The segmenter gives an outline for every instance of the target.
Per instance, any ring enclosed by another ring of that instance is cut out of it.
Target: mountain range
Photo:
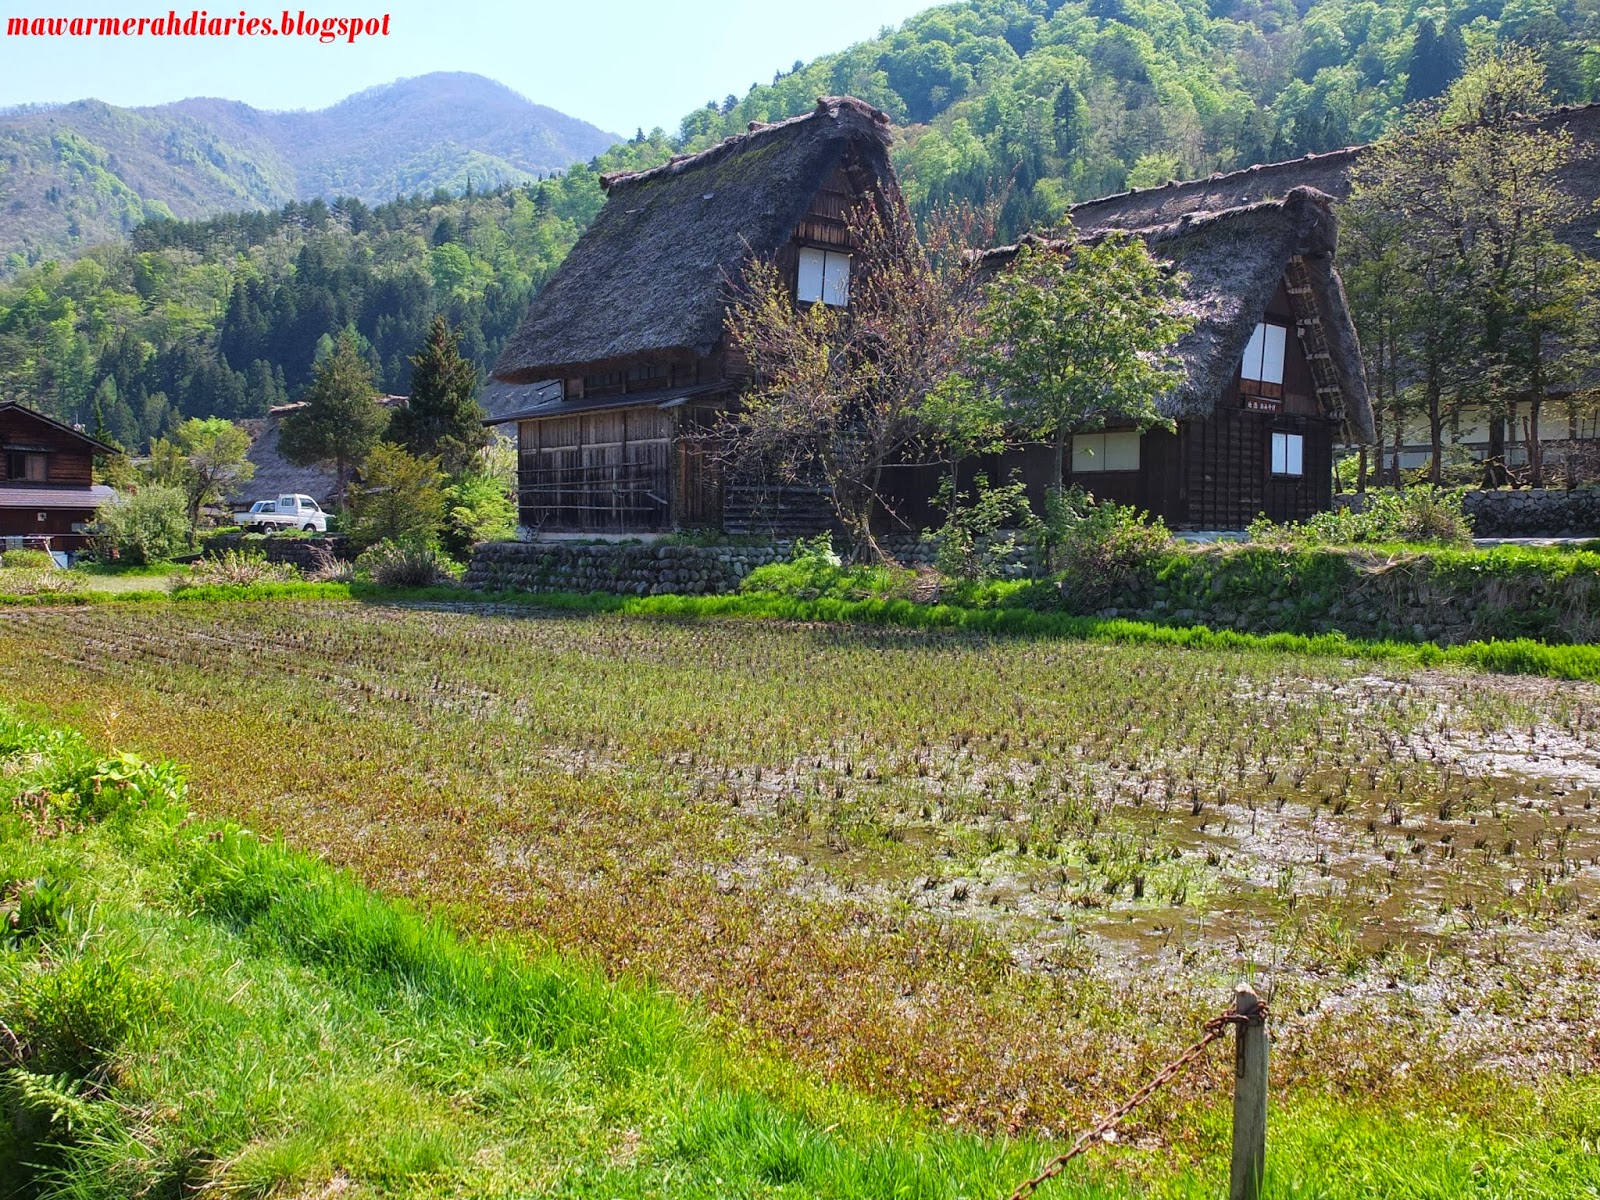
[[[16,269],[31,261],[125,234],[150,217],[196,218],[233,210],[273,208],[293,200],[354,196],[370,203],[442,188],[453,192],[527,181],[587,161],[621,138],[524,97],[497,82],[467,73],[435,73],[369,89],[321,111],[270,112],[223,99],[195,98],[150,108],[122,108],[95,100],[0,113],[0,268]]]

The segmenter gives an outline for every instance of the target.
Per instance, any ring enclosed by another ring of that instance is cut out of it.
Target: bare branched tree
[[[899,519],[884,489],[885,471],[892,463],[936,461],[946,430],[960,428],[965,419],[947,400],[931,406],[928,398],[954,370],[979,299],[972,249],[987,242],[993,223],[988,211],[966,208],[936,212],[920,235],[897,194],[886,194],[858,205],[849,218],[853,251],[848,304],[799,303],[785,274],[769,259],[750,263],[727,317],[732,342],[748,357],[755,382],[730,420],[726,444],[737,469],[750,470],[754,464],[781,483],[810,483],[823,487],[857,557],[887,558],[877,531]]]

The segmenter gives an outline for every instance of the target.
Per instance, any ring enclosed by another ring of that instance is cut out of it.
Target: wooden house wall
[[[88,487],[92,484],[93,451],[81,440],[43,420],[38,420],[18,408],[0,412],[0,446],[14,444],[45,447],[47,478],[42,482],[51,485],[61,484]],[[0,452],[0,484],[7,482],[28,482],[24,480],[10,481],[6,476],[8,465],[4,454]]]
[[[85,548],[91,539],[82,529],[95,519],[96,510],[90,507],[79,508],[59,506],[53,503],[46,508],[0,508],[0,538],[49,538],[50,548],[56,550],[76,551]],[[64,489],[61,498],[70,503],[75,493]]]
[[[547,532],[631,533],[664,531],[672,527],[674,417],[672,412],[653,408],[623,408],[519,422],[519,512],[523,525]]]

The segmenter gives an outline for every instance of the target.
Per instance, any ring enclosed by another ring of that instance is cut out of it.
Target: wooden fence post
[[[1258,1200],[1264,1172],[1267,1106],[1269,1040],[1266,1029],[1264,1008],[1255,991],[1246,984],[1240,984],[1235,993],[1234,1009],[1245,1021],[1235,1026],[1236,1042],[1232,1155],[1229,1200]]]

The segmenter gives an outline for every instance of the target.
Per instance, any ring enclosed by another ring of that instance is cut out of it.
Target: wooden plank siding
[[[672,527],[674,483],[672,456],[674,413],[649,406],[526,420],[519,423],[519,514],[522,525],[547,532],[627,533],[664,531]]]
[[[46,477],[29,485],[47,484],[89,487],[92,482],[93,452],[84,441],[56,428],[48,422],[33,417],[25,411],[11,409],[0,413],[0,447],[15,446],[40,447],[46,460]],[[9,482],[30,483],[24,477],[12,481],[8,476],[8,455],[0,452],[0,484]]]

